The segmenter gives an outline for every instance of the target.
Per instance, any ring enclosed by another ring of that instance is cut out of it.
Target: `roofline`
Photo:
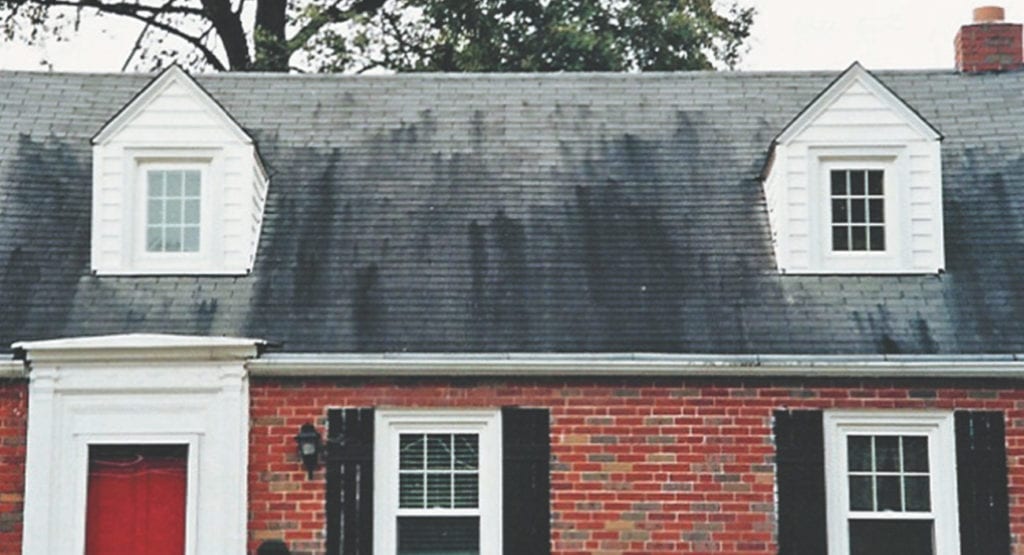
[[[27,372],[26,363],[22,360],[0,360],[0,380],[9,379],[23,379],[27,377]]]
[[[676,377],[809,378],[928,378],[973,379],[985,378],[1024,379],[1024,354],[992,355],[873,355],[851,356],[777,355],[669,355],[634,353],[598,355],[576,354],[505,354],[483,355],[451,354],[285,354],[275,353],[245,363],[250,375],[256,377],[522,377],[544,378],[551,377]]]

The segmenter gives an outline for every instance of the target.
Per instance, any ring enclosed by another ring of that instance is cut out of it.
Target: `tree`
[[[97,15],[130,18],[145,24],[125,63],[160,65],[172,59],[194,68],[206,66],[218,70],[287,71],[299,67],[321,71],[363,71],[376,68],[399,71],[470,71],[645,70],[706,69],[719,65],[733,67],[743,54],[755,11],[734,5],[725,10],[717,9],[714,0],[291,0],[147,0],[0,0],[0,27],[7,36],[33,41],[48,37],[66,38],[76,30],[81,17]]]

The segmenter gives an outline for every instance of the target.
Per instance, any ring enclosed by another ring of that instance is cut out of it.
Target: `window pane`
[[[179,226],[167,226],[164,230],[165,235],[164,240],[164,252],[180,252],[182,249],[182,228]]]
[[[160,224],[164,222],[163,201],[161,200],[150,200],[147,204],[147,224]]]
[[[180,197],[182,194],[182,172],[178,171],[166,171],[168,172],[163,172],[165,176],[166,186],[166,196],[171,197]]]
[[[185,196],[192,197],[200,197],[200,172],[195,170],[189,170],[184,172],[184,178],[185,186],[184,188]]]
[[[903,457],[904,471],[911,472],[929,472],[928,455],[928,437],[906,436],[902,437],[903,449]]]
[[[852,195],[865,195],[865,172],[861,171],[852,171],[850,174],[850,191]]]
[[[199,226],[189,226],[184,228],[184,239],[183,250],[187,252],[197,252],[199,249]]]
[[[400,508],[425,508],[425,497],[423,474],[405,473],[400,474],[399,489],[399,504]]]
[[[418,434],[400,434],[400,469],[423,469],[424,444],[425,436]]]
[[[884,228],[880,226],[869,226],[869,250],[876,251],[885,251],[885,239]]]
[[[871,436],[850,436],[847,438],[849,469],[851,471],[868,471],[872,470],[871,463]]]
[[[478,468],[478,436],[475,434],[459,434],[454,437],[455,449],[455,461],[454,468],[458,470],[470,470]]]
[[[867,250],[867,234],[865,226],[851,226],[852,242],[852,251],[862,251]]]
[[[841,227],[837,226],[833,228],[833,251],[846,251],[850,250],[849,241],[849,235],[848,228],[844,226]]]
[[[850,510],[869,511],[874,509],[874,505],[873,500],[874,496],[873,487],[873,479],[868,476],[851,476],[849,479],[850,495]]]
[[[895,436],[875,436],[876,463],[876,470],[881,471],[899,471],[899,437]]]
[[[452,469],[452,434],[431,434],[427,436],[427,469]]]
[[[869,221],[873,223],[884,223],[884,201],[881,199],[871,199],[868,206],[869,212]]]
[[[476,508],[478,505],[479,489],[478,482],[478,476],[475,474],[458,474],[454,476],[454,485],[455,491],[454,508]]]
[[[186,200],[184,206],[184,223],[196,225],[200,224],[200,204],[198,200]]]
[[[930,493],[929,478],[924,476],[916,477],[904,477],[906,510],[909,511],[926,511],[930,510]]]
[[[148,195],[150,198],[155,197],[160,197],[164,195],[164,173],[157,171],[147,171]]]
[[[900,479],[896,476],[876,476],[877,500],[877,506],[876,510],[881,511],[902,511],[900,484]]]
[[[853,223],[866,223],[865,205],[865,201],[862,199],[851,199],[851,214],[850,221]]]
[[[934,555],[934,543],[933,522],[929,520],[902,521],[896,520],[851,520],[849,524],[850,530],[850,555]]]
[[[868,172],[868,193],[872,195],[883,195],[883,170],[872,170]]]
[[[398,517],[397,522],[398,555],[477,555],[480,551],[480,526],[478,517]]]
[[[847,193],[846,172],[841,170],[833,170],[830,172],[831,176],[831,194],[834,196],[846,195]]]
[[[146,251],[159,251],[163,250],[163,228],[151,226],[147,228],[147,243]]]
[[[832,199],[832,223],[848,223],[847,199]]]
[[[427,508],[452,508],[452,478],[451,474],[446,473],[444,474],[427,474]]]
[[[165,209],[165,222],[169,224],[178,224],[182,222],[181,218],[182,214],[182,203],[180,199],[168,199],[165,204],[164,211]]]

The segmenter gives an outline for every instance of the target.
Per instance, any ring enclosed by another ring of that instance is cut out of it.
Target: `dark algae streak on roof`
[[[844,353],[1024,353],[1024,92],[1024,72],[965,76],[946,71],[878,72],[879,77],[942,133],[946,274],[906,276],[782,276],[776,270],[759,173],[773,137],[835,77],[836,73],[747,73],[337,76],[205,75],[197,79],[255,138],[272,176],[255,269],[245,277],[96,277],[89,270],[91,138],[151,77],[0,72],[0,345],[41,338],[135,332],[245,335],[275,341],[291,352],[487,352]]]

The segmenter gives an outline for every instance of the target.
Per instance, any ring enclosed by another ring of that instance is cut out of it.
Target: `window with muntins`
[[[399,507],[397,511],[397,551],[398,555],[436,553],[467,554],[480,552],[479,465],[479,433],[401,433],[399,437]]]
[[[832,250],[838,252],[886,251],[885,226],[884,170],[879,169],[835,169],[830,171]]]
[[[146,251],[152,253],[194,253],[200,251],[201,200],[202,172],[197,169],[151,169],[146,171],[147,200],[146,207]]]

